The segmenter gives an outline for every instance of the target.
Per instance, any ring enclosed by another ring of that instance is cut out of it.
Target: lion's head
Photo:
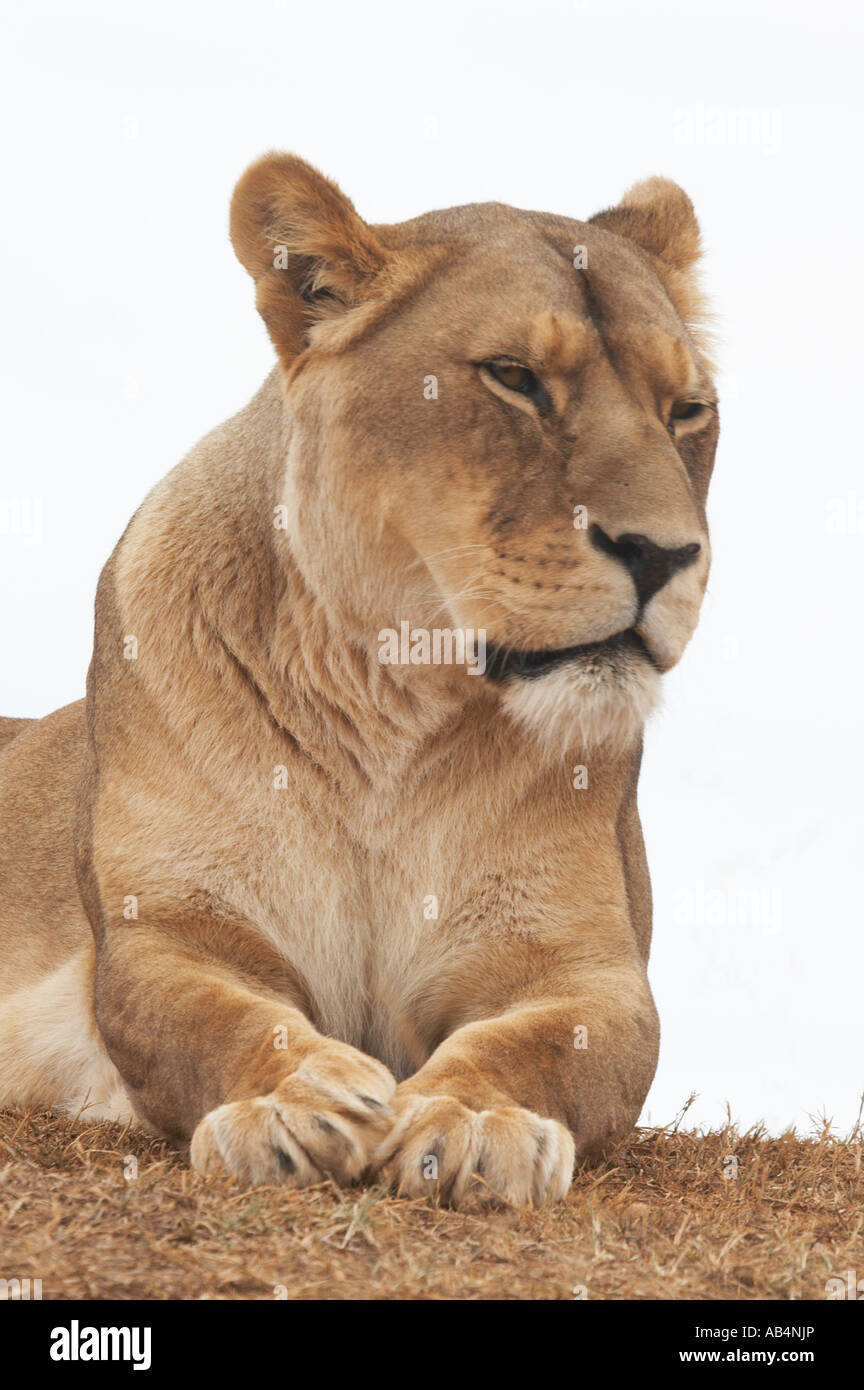
[[[625,741],[637,733],[656,698],[660,676],[677,662],[695,626],[707,578],[710,554],[704,508],[718,432],[715,388],[699,330],[701,305],[694,275],[700,236],[689,197],[674,184],[658,178],[636,185],[619,205],[585,222],[488,203],[435,212],[395,226],[369,226],[334,185],[294,156],[270,155],[249,169],[238,185],[232,207],[232,236],[239,258],[256,280],[258,305],[284,368],[288,419],[286,488],[291,549],[307,583],[356,640],[374,642],[380,630],[401,624],[486,630],[486,675],[512,716],[555,737]]]

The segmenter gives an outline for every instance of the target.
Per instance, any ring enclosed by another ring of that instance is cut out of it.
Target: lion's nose
[[[644,535],[637,533],[624,533],[614,540],[595,524],[591,528],[590,537],[595,547],[617,559],[625,565],[631,574],[641,606],[645,605],[667,582],[676,572],[694,562],[701,548],[700,542],[692,542],[673,549],[661,547]]]

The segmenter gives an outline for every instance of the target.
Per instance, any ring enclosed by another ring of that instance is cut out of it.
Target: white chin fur
[[[615,752],[623,751],[638,739],[647,718],[660,701],[660,675],[648,662],[631,663],[624,672],[596,671],[575,662],[541,676],[511,680],[501,691],[502,705],[508,715],[548,750],[564,753],[577,749],[587,752],[602,748]]]

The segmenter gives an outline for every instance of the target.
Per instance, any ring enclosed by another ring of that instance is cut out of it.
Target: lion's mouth
[[[616,660],[633,656],[641,657],[654,666],[654,661],[645,643],[636,631],[630,628],[600,641],[558,649],[522,651],[487,643],[485,675],[491,680],[501,682],[513,677],[528,679],[537,678],[568,663],[577,662],[601,666],[614,666]]]

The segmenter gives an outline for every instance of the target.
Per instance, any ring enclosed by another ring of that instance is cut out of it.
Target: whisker
[[[466,544],[459,546],[452,547],[427,556],[420,556],[407,566],[408,570],[428,564],[434,560],[447,558],[451,559],[472,553],[487,554],[487,546],[480,544]]]

